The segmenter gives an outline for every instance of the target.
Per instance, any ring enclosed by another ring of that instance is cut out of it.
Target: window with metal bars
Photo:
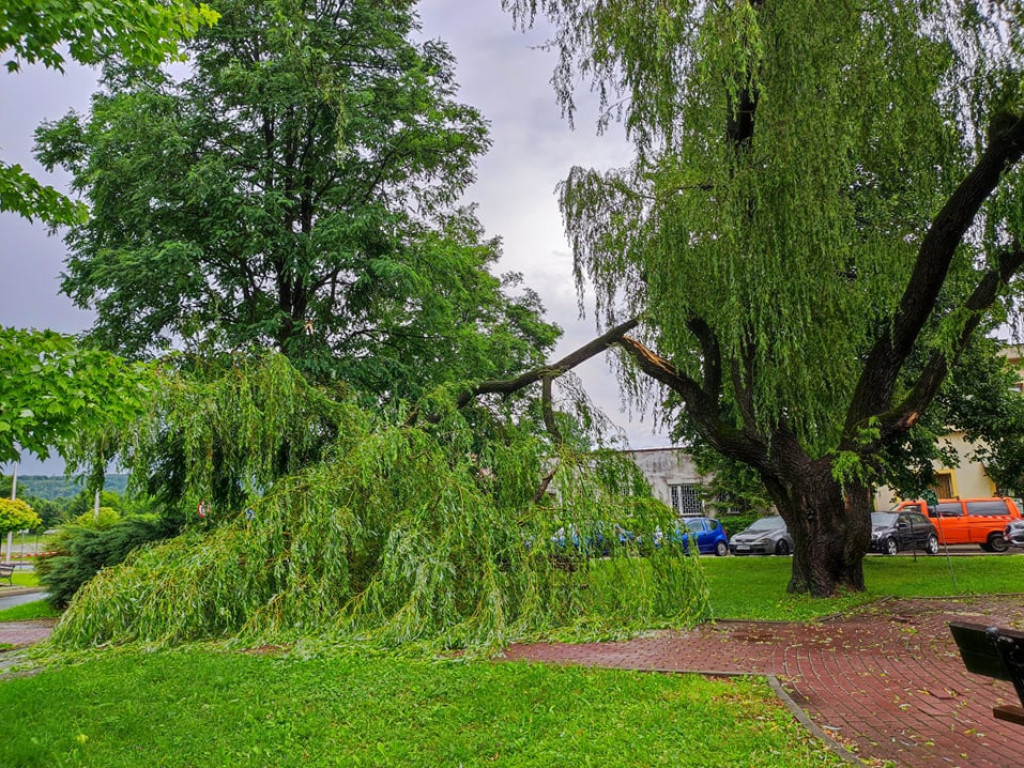
[[[703,516],[703,503],[699,494],[699,486],[690,484],[669,485],[671,497],[671,506],[679,515],[687,517]]]

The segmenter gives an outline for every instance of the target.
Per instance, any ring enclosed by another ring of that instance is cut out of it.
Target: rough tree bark
[[[842,590],[861,591],[865,588],[862,560],[868,549],[870,537],[871,490],[861,485],[845,487],[834,478],[831,459],[810,461],[791,447],[779,449],[776,454],[777,463],[790,466],[787,479],[762,473],[762,478],[794,540],[793,562],[788,591],[792,593],[806,593],[816,596],[832,596]]]

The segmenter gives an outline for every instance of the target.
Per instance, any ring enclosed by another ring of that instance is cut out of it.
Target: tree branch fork
[[[838,450],[867,456],[886,442],[910,430],[933,398],[985,315],[1015,275],[1024,268],[1024,249],[1018,244],[999,257],[995,266],[983,273],[961,308],[970,313],[955,342],[952,357],[936,351],[901,402],[892,404],[896,380],[906,364],[917,339],[932,313],[954,256],[984,202],[991,196],[1004,173],[1024,156],[1024,116],[993,133],[993,141],[934,218],[920,246],[915,266],[892,325],[882,332],[870,350],[848,410]],[[595,356],[618,346],[643,373],[681,396],[686,412],[706,439],[721,452],[763,471],[771,472],[770,444],[796,439],[780,424],[771,435],[761,435],[750,421],[753,417],[748,366],[742,361],[733,361],[731,372],[745,426],[737,427],[720,417],[723,361],[719,343],[709,323],[694,315],[686,323],[700,346],[702,381],[698,381],[629,333],[642,323],[639,315],[616,326],[557,361],[533,369],[511,379],[483,381],[459,395],[456,406],[461,409],[485,394],[511,395],[537,382],[543,382],[545,423],[557,443],[561,438],[551,416],[551,382]],[[866,443],[861,436],[861,430],[874,418],[880,427],[878,437]]]

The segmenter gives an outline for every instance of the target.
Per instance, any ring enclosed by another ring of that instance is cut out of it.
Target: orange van
[[[1002,531],[1010,520],[1021,519],[1021,513],[1013,499],[1002,497],[966,499],[941,499],[930,505],[924,500],[905,501],[897,506],[897,510],[914,509],[926,515],[936,527],[942,544],[979,544],[983,550],[991,552],[1002,552],[1009,548]]]

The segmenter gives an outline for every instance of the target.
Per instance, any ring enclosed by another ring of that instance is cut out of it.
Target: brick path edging
[[[787,708],[793,716],[803,727],[828,746],[831,751],[849,763],[855,765],[862,765],[861,761],[857,755],[849,750],[842,744],[835,739],[826,731],[818,726],[793,699],[774,675],[765,675],[766,680],[776,696]]]

